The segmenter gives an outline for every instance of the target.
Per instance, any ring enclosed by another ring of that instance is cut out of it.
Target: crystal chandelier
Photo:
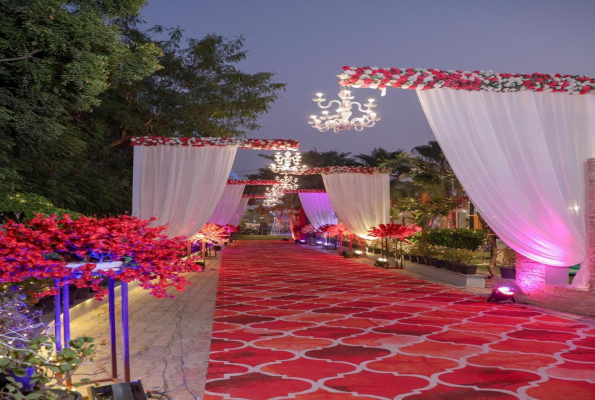
[[[271,187],[266,189],[266,191],[265,195],[267,200],[278,200],[284,196],[283,189],[279,186],[281,185],[275,185]]]
[[[275,155],[275,163],[271,164],[270,168],[273,172],[285,175],[290,174],[298,174],[307,168],[305,165],[300,166],[301,158],[301,154],[296,152],[293,156],[289,150],[282,155],[279,151]]]
[[[308,123],[320,131],[324,132],[332,129],[336,134],[343,130],[352,130],[361,131],[365,128],[372,127],[381,119],[372,110],[376,105],[373,99],[369,99],[367,103],[363,105],[367,108],[363,109],[361,103],[357,102],[351,102],[354,98],[349,90],[342,88],[339,94],[340,101],[336,100],[330,101],[325,107],[321,103],[327,100],[322,97],[322,93],[317,93],[317,97],[312,100],[317,103],[319,108],[327,109],[336,103],[337,106],[336,113],[331,115],[328,111],[323,111],[320,117],[313,115]],[[352,113],[351,109],[355,104],[361,113],[363,113],[363,117],[354,118],[350,120]]]
[[[276,181],[278,182],[276,186],[278,186],[283,190],[294,190],[298,188],[298,178],[287,175],[284,175],[282,179],[279,175],[275,177]]]

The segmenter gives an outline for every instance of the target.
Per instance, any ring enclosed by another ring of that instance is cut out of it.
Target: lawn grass
[[[285,238],[290,239],[288,240],[293,240],[291,236],[292,235],[239,235],[234,237],[235,240],[281,240]]]

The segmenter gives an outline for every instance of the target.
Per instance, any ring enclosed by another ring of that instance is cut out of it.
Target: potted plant
[[[471,262],[474,256],[474,252],[472,250],[464,249],[457,249],[452,251],[451,255],[455,264],[451,263],[453,272],[457,272],[461,273],[464,266]]]
[[[47,327],[39,321],[39,312],[30,312],[17,288],[10,288],[0,295],[0,371],[0,398],[7,399],[82,400],[82,395],[74,391],[63,390],[65,383],[71,379],[77,367],[90,360],[95,348],[92,337],[80,337],[70,341],[68,346],[59,351],[55,351],[55,340],[44,334]]]
[[[516,269],[515,265],[516,259],[516,252],[508,246],[498,254],[497,262],[502,278],[509,279],[516,279]]]

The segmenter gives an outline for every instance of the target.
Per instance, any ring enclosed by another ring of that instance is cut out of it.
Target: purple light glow
[[[511,296],[515,294],[515,290],[509,287],[504,286],[498,288],[497,291],[504,295]]]

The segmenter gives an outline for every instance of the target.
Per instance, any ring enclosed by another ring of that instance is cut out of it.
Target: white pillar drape
[[[531,259],[547,265],[565,267],[581,263],[581,268],[573,282],[574,287],[588,287],[588,244],[586,223],[585,161],[595,155],[595,96],[540,93],[530,91],[509,93],[480,92],[446,89],[418,91],[419,98],[429,122],[452,168],[474,204],[496,234],[513,249]]]
[[[240,224],[242,219],[246,211],[249,198],[240,198],[240,200],[232,217],[228,223],[229,224],[235,226],[241,225]]]
[[[389,174],[344,173],[342,174],[326,174],[322,175],[327,194],[340,222],[344,224],[350,231],[365,239],[373,239],[368,234],[368,230],[373,227],[390,222],[390,207]]]
[[[227,185],[216,208],[213,213],[208,222],[220,225],[225,225],[230,223],[234,216],[239,203],[242,197],[245,185]]]
[[[335,212],[332,206],[327,193],[299,193],[299,197],[305,213],[312,225],[317,228],[323,225],[332,225],[337,223],[337,220],[335,216]]]
[[[133,199],[133,215],[143,219],[156,218],[151,226],[169,225],[165,233],[168,237],[184,236],[193,237],[210,218],[222,195],[237,151],[237,146],[178,147],[174,146],[135,146],[134,151]]]

